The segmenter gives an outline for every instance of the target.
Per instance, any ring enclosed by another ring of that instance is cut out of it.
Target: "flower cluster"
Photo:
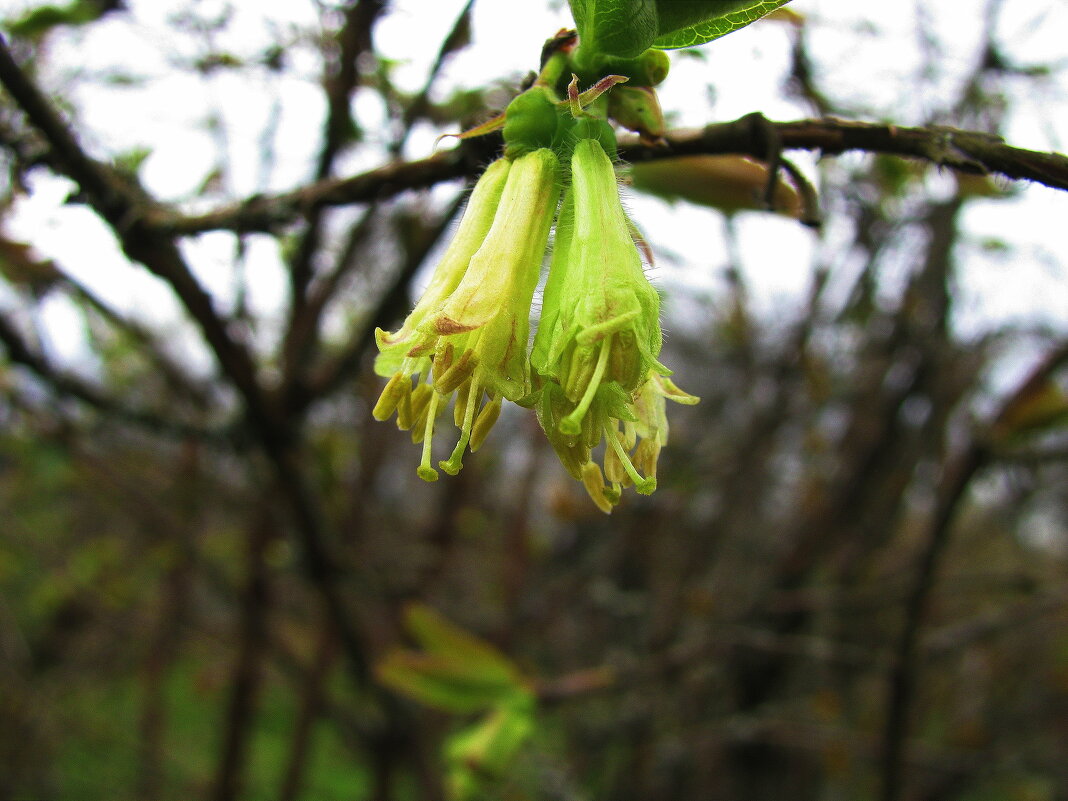
[[[430,458],[435,421],[455,394],[453,413],[460,435],[451,456],[438,466],[452,475],[460,470],[465,449],[477,450],[499,415],[503,399],[534,407],[552,446],[570,474],[581,481],[598,507],[609,513],[627,485],[646,495],[656,489],[656,460],[667,437],[666,400],[697,403],[669,380],[670,371],[658,361],[661,344],[658,295],[645,276],[631,225],[621,205],[612,160],[611,130],[606,123],[552,109],[530,123],[513,110],[545,104],[546,93],[538,87],[509,106],[505,157],[493,163],[477,182],[457,231],[423,295],[397,332],[375,331],[379,349],[375,372],[389,379],[373,412],[382,421],[396,413],[398,426],[423,445],[418,475],[429,482],[439,477]],[[533,346],[529,345],[529,315],[554,219],[556,223],[552,258]],[[592,451],[604,440],[602,464],[593,461]]]

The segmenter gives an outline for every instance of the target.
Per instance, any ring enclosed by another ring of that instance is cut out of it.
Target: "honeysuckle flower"
[[[398,373],[408,376],[416,374],[424,370],[429,361],[428,353],[433,347],[435,335],[426,331],[431,316],[445,303],[464,277],[472,258],[483,243],[494,219],[511,165],[507,159],[498,159],[489,166],[476,183],[453,238],[435,269],[429,282],[422,295],[399,329],[393,334],[377,328],[375,334],[380,353],[375,362],[375,372],[388,378]]]
[[[571,162],[572,180],[559,217],[550,272],[544,292],[542,313],[530,360],[544,382],[537,407],[539,420],[566,469],[582,482],[598,507],[607,512],[618,502],[622,488],[631,485],[646,495],[656,489],[655,462],[667,435],[665,398],[691,403],[698,400],[680,391],[666,378],[671,372],[657,360],[663,339],[659,323],[659,296],[646,277],[628,219],[620,202],[613,165],[599,141],[587,138],[576,143]],[[605,443],[604,470],[591,461],[591,450],[603,439]]]
[[[551,150],[542,148],[491,166],[496,175],[480,180],[457,235],[426,292],[400,330],[394,334],[375,332],[381,352],[375,366],[379,374],[391,376],[373,413],[380,420],[397,413],[399,427],[412,430],[413,441],[422,442],[423,450],[418,475],[428,481],[438,477],[431,463],[431,445],[435,419],[455,393],[454,420],[462,432],[450,458],[439,463],[440,468],[453,475],[462,468],[462,455],[469,445],[475,451],[496,420],[503,400],[518,400],[531,392],[527,357],[530,309],[559,196],[559,162]],[[485,180],[486,191],[475,200]],[[494,201],[497,183],[504,182]],[[418,378],[413,390],[411,376]]]
[[[644,274],[641,259],[620,201],[613,166],[600,143],[588,138],[577,143],[572,158],[572,183],[562,209],[532,362],[538,373],[557,381],[577,408],[560,423],[564,433],[576,433],[600,383],[614,381],[627,391],[636,391],[651,369],[666,375],[671,372],[657,361],[662,341],[659,319],[659,296]]]

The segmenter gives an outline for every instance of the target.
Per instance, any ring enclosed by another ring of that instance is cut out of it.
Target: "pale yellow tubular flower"
[[[462,434],[450,458],[438,466],[453,475],[462,468],[462,457],[469,444],[479,447],[500,410],[499,399],[518,400],[530,392],[528,359],[529,313],[559,196],[559,162],[551,150],[539,149],[518,157],[512,165],[493,223],[459,284],[422,330],[438,337],[437,351],[449,364],[434,380],[435,389],[443,395],[462,388],[462,399],[455,415]],[[484,408],[482,402],[485,395],[490,399]]]

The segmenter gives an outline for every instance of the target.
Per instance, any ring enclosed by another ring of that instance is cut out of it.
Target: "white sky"
[[[150,146],[140,177],[163,198],[182,203],[217,163],[219,141],[199,124],[213,115],[222,120],[231,167],[230,196],[289,189],[308,178],[325,107],[316,84],[319,67],[306,46],[287,51],[297,73],[283,80],[267,75],[251,82],[223,72],[208,81],[173,68],[174,57],[197,55],[193,38],[174,35],[166,22],[176,11],[233,8],[236,21],[219,41],[238,55],[253,54],[316,23],[311,0],[128,0],[135,20],[117,19],[52,39],[46,83],[61,85],[74,73],[149,78],[142,86],[102,87],[87,82],[74,98],[90,150],[101,157]],[[912,125],[952,96],[982,34],[981,0],[918,4],[858,3],[848,0],[795,0],[790,7],[808,18],[821,79],[832,94],[868,108],[870,116]],[[1038,320],[1065,328],[1068,321],[1068,248],[1062,230],[1068,215],[1068,194],[1030,185],[1013,200],[973,202],[965,217],[969,243],[961,248],[957,326],[970,334],[1009,321]],[[682,127],[730,119],[758,109],[773,119],[799,118],[812,113],[783,97],[781,89],[789,55],[789,28],[765,21],[705,47],[703,59],[675,57],[672,74],[660,92],[664,107]],[[61,205],[70,186],[41,176],[7,228],[10,236],[28,241],[117,304],[179,330],[177,306],[159,282],[125,262],[108,233],[84,209]],[[437,86],[438,94],[524,72],[535,66],[543,40],[571,22],[564,4],[476,0],[473,44],[449,63]],[[721,222],[714,212],[632,196],[627,205],[655,248],[681,259],[662,258],[654,276],[664,286],[716,293],[726,261]],[[744,268],[759,310],[778,314],[803,294],[819,243],[816,235],[792,222],[751,213],[737,220]],[[402,89],[420,89],[440,41],[463,5],[462,0],[395,0],[395,10],[376,28],[376,43],[382,54],[399,62],[395,77]],[[1068,29],[1068,3],[1010,0],[999,32],[1008,57],[1027,63],[1064,60],[1063,32]],[[1009,142],[1039,150],[1068,148],[1068,86],[1052,82],[1042,94],[1014,96]],[[197,275],[225,306],[233,299],[232,236],[217,233],[188,241],[184,246]],[[269,321],[280,307],[285,285],[275,246],[267,238],[251,238],[252,309]],[[85,355],[80,324],[64,302],[46,307],[45,322],[55,354],[76,362]],[[937,48],[936,67],[946,78],[921,84],[930,66],[915,30],[916,8],[923,6]],[[385,115],[373,93],[363,92],[353,100],[371,138]],[[281,156],[270,176],[263,176],[258,155],[265,126]],[[419,129],[411,139],[405,155],[416,158],[430,154],[438,130]],[[382,155],[371,152],[343,163],[343,173],[377,166]],[[1011,258],[981,245],[998,239],[1015,243]],[[31,4],[20,0],[0,0],[3,16]],[[187,349],[207,359],[198,343],[187,335]],[[814,160],[801,153],[797,162],[814,173]],[[442,188],[434,195],[444,201],[454,189]],[[943,183],[934,177],[931,190],[944,191]]]

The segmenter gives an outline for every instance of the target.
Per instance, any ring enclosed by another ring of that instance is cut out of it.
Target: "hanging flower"
[[[571,165],[572,181],[558,221],[553,257],[543,299],[543,310],[531,356],[532,366],[546,380],[538,406],[539,420],[565,466],[573,476],[581,480],[598,507],[607,512],[618,502],[622,488],[631,485],[646,495],[656,489],[655,462],[667,434],[664,398],[695,404],[697,399],[678,390],[666,378],[671,372],[657,360],[663,340],[659,323],[659,296],[645,276],[629,222],[620,203],[613,165],[599,140],[584,139],[575,144]],[[604,470],[591,461],[590,451],[603,439],[605,443]]]
[[[551,150],[542,148],[491,166],[479,182],[459,230],[422,299],[397,333],[375,332],[381,352],[375,366],[379,374],[392,376],[373,412],[377,419],[386,419],[396,411],[400,428],[413,430],[413,441],[422,442],[423,451],[418,473],[424,480],[435,480],[438,474],[431,465],[431,447],[435,418],[455,393],[454,419],[461,432],[453,454],[438,467],[453,475],[462,468],[462,455],[469,445],[475,451],[498,417],[503,399],[516,401],[530,393],[528,350],[530,308],[559,196],[559,162]],[[416,376],[416,387],[412,389],[411,376]]]

